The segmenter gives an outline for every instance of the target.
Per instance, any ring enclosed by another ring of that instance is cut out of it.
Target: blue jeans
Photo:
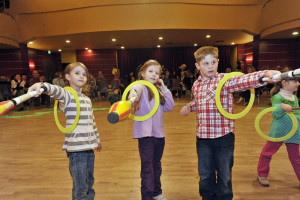
[[[141,190],[142,200],[152,200],[156,196],[162,194],[161,183],[160,177],[162,173],[161,162],[162,157],[165,144],[165,138],[146,137],[138,139],[139,146],[139,150],[141,161]]]
[[[202,200],[232,200],[233,196],[232,187],[232,180],[231,182],[232,174],[233,161],[234,145],[235,137],[233,133],[230,133],[222,137],[214,139],[201,139],[197,137],[197,141],[196,143],[197,147],[198,163],[198,172],[200,177],[199,186],[199,192],[202,197]]]
[[[94,169],[94,161],[95,157],[93,149],[88,151],[76,152],[67,152],[67,155],[69,159],[69,170],[73,180],[72,199],[73,200],[93,200],[95,195],[95,192],[93,188],[92,189],[94,182],[94,175],[93,177]]]

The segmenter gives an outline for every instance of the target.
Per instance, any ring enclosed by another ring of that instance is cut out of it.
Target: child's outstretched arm
[[[39,89],[43,86],[45,86],[47,89],[47,95],[48,95],[52,98],[56,99],[59,101],[61,110],[65,111],[64,110],[64,106],[66,105],[70,102],[71,96],[72,94],[68,91],[57,85],[53,85],[49,83],[43,83],[39,82],[41,83],[36,83],[33,85],[28,89],[28,93],[32,91],[39,91]],[[41,96],[41,92],[40,92],[36,95],[37,98],[40,94]]]
[[[269,70],[265,72],[264,77],[264,78],[268,78],[267,82],[270,83],[275,83],[280,81],[280,79],[272,79],[274,75],[281,74],[281,72],[276,70]]]
[[[130,91],[127,99],[131,99],[135,98],[136,103],[137,102],[139,101],[139,97],[141,96],[142,90],[142,85],[137,85],[134,87],[133,85],[133,87]]]
[[[247,74],[242,75],[240,76],[236,76],[232,78],[227,81],[226,82],[223,87],[227,89],[230,93],[240,91],[244,91],[251,88],[255,88],[267,85],[269,83],[274,83],[279,81],[277,80],[272,80],[272,77],[277,74],[280,74],[280,72],[276,70],[268,70],[266,71],[259,71]],[[267,77],[267,81],[263,81],[264,76],[266,79]]]
[[[37,91],[38,93],[34,96],[36,97],[40,96],[42,93],[40,90],[43,85],[43,83],[39,82],[34,84],[30,87],[29,86],[27,93],[29,93],[33,91]]]

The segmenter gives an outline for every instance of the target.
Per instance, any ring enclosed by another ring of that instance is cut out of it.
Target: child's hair
[[[83,63],[79,62],[72,62],[74,63],[70,63],[65,69],[65,74],[70,74],[71,71],[77,66],[79,66],[83,68],[84,69],[85,69],[87,77],[88,75],[88,70],[87,68]]]
[[[79,62],[72,62],[74,63],[70,63],[66,68],[65,67],[64,74],[70,74],[71,71],[77,66],[79,66],[83,68],[86,72],[86,76],[88,77],[88,70],[87,68],[83,63]],[[67,80],[67,84],[65,84],[69,86],[69,82]]]
[[[140,69],[139,73],[138,74],[138,78],[139,80],[143,80],[142,73],[146,72],[147,68],[152,65],[159,66],[160,66],[160,69],[159,74],[160,74],[162,70],[161,66],[159,62],[155,60],[149,60],[144,63],[144,64]],[[148,90],[149,98],[149,102],[154,96],[154,94],[151,89],[146,86]],[[164,105],[165,103],[165,99],[159,92],[160,98],[160,104]]]
[[[298,77],[287,77],[289,78],[285,78],[283,79],[279,82],[275,84],[275,89],[272,95],[273,96],[279,92],[282,87],[282,81],[284,80],[288,82],[291,81],[300,81],[300,78]]]
[[[218,59],[219,55],[218,54],[218,49],[217,47],[209,46],[204,46],[200,48],[194,53],[194,56],[196,60],[197,63],[201,61],[201,60],[205,58],[205,56],[210,55],[211,55],[216,58]]]

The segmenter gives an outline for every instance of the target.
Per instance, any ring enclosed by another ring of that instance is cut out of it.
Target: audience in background
[[[89,77],[88,82],[90,86],[90,97],[92,101],[98,98],[98,90],[96,80],[92,74],[89,74]]]
[[[189,72],[181,71],[180,74],[180,78],[179,76],[181,88],[183,96],[184,95],[185,95],[186,90],[191,90],[191,81],[187,75],[185,75]]]
[[[106,91],[108,88],[107,81],[101,70],[99,70],[98,73],[98,75],[96,79],[97,89],[98,87],[98,93],[100,93],[100,97],[98,94],[98,98],[99,97],[103,100],[105,100],[107,96],[107,92]]]
[[[45,77],[40,75],[37,70],[32,70],[32,77],[28,82],[26,74],[17,74],[11,78],[8,76],[0,76],[0,102],[19,96],[27,92],[27,89],[36,82],[45,82]],[[89,76],[88,83],[83,89],[83,93],[90,97],[93,100],[97,99],[98,93],[100,94],[99,98],[106,99],[108,86],[107,81],[101,70],[99,70],[96,79],[91,73]],[[118,80],[119,82],[117,88],[112,86],[113,93],[107,97],[111,104],[120,100],[120,92],[122,94],[128,85],[136,80],[134,72],[130,72],[129,76],[126,74],[120,74],[120,70],[116,68],[114,71],[114,76],[113,81]],[[185,90],[190,90],[195,80],[197,80],[200,75],[199,69],[195,69],[194,73],[189,73],[186,64],[181,64],[174,73],[174,78],[180,79],[180,85],[182,90],[182,94],[185,95]],[[25,105],[29,107],[31,101],[36,109],[43,105],[50,106],[50,97],[44,94],[39,97],[35,97],[21,105],[19,110],[23,110]],[[172,88],[172,78],[170,75],[170,71],[162,65],[161,79],[162,79],[167,88]],[[55,77],[52,81],[53,84],[65,87],[65,84],[62,72],[56,72]],[[250,90],[241,93],[240,98],[237,103],[244,101],[244,105],[248,104],[250,96]],[[266,91],[271,97],[274,89],[268,87],[273,85],[269,84],[263,88],[256,89],[256,94]],[[278,65],[273,69],[279,70],[283,73],[291,70],[287,64],[283,69]],[[247,68],[247,73],[255,72],[255,69],[252,65]],[[227,67],[225,71],[229,74],[232,70],[232,67]],[[234,71],[243,71],[241,66],[237,66]],[[262,70],[269,70],[269,66],[263,66]],[[136,69],[137,73],[140,69],[139,65]],[[297,94],[300,98],[300,92],[298,89]]]
[[[231,73],[232,70],[231,67],[227,67],[225,71],[225,73]]]
[[[161,73],[161,78],[163,81],[166,87],[169,89],[171,88],[171,84],[170,77],[169,78],[170,72],[168,71],[164,72],[166,73]]]
[[[48,109],[50,106],[50,96],[46,93],[48,92],[44,92],[40,95],[41,99],[41,103],[39,104],[44,105],[46,105]],[[45,76],[40,76],[40,82],[46,82],[46,80]]]
[[[62,72],[56,72],[55,75],[55,77],[52,81],[53,85],[57,85],[61,87],[65,87],[65,82],[64,81]]]
[[[108,100],[111,104],[112,105],[116,102],[120,100],[119,91],[118,87],[117,89],[116,87],[113,92],[113,93],[108,96]]]
[[[31,86],[36,83],[40,81],[39,76],[40,78],[40,75],[38,71],[37,70],[33,70],[32,73],[32,77],[29,81],[29,86]],[[35,108],[40,108],[41,102],[41,98],[40,96],[38,97],[34,97],[32,98],[33,102]]]
[[[22,81],[21,76],[20,74],[16,74],[14,77],[14,78],[11,82],[11,88],[12,94],[12,98],[14,98],[24,94],[24,90],[23,90],[25,86],[25,81]],[[23,111],[24,109],[24,105],[23,103],[19,105],[19,110],[17,111]]]

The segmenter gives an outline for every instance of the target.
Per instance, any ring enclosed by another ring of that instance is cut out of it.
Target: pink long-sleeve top
[[[133,138],[152,137],[160,138],[164,138],[165,136],[164,124],[163,123],[164,112],[168,112],[173,110],[175,104],[173,99],[172,94],[169,89],[165,89],[163,92],[166,101],[165,102],[165,106],[160,104],[157,111],[152,117],[147,120],[143,121],[134,121],[133,136]],[[138,84],[132,87],[139,95],[140,100],[139,101],[139,108],[134,115],[139,116],[143,116],[147,114],[151,111],[154,106],[155,102],[155,98],[152,98],[149,102],[148,97],[148,92],[147,88],[143,85]]]

